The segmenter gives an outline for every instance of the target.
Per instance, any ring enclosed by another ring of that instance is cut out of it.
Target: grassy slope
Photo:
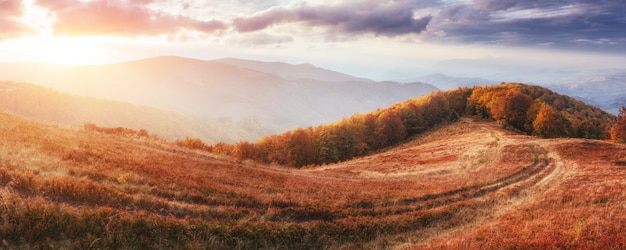
[[[342,163],[301,170],[236,162],[206,153],[181,149],[159,141],[106,135],[80,130],[67,130],[28,121],[0,113],[0,215],[0,239],[10,247],[35,247],[118,248],[122,247],[257,248],[271,246],[322,248],[343,246],[359,248],[426,247],[470,247],[491,248],[512,247],[586,247],[601,248],[624,245],[626,187],[626,146],[604,142],[568,139],[544,140],[513,134],[492,123],[466,120],[423,135],[388,151]]]
[[[7,112],[41,121],[70,126],[81,126],[86,123],[93,123],[105,127],[124,127],[137,130],[146,129],[162,138],[169,140],[184,139],[188,137],[199,138],[209,144],[221,142],[234,143],[242,139],[255,140],[272,132],[267,129],[263,128],[260,123],[252,120],[248,122],[234,121],[227,119],[209,119],[150,107],[88,97],[75,96],[32,84],[5,82],[0,81],[0,112]]]

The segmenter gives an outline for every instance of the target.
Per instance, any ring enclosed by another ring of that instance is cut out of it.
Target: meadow
[[[624,185],[626,153],[625,145],[582,139],[539,139],[504,130],[495,123],[472,118],[466,118],[415,137],[396,147],[350,161],[300,169],[261,164],[183,147],[140,132],[108,133],[86,128],[66,128],[43,124],[0,113],[0,160],[0,192],[1,198],[0,237],[5,248],[131,248],[248,249],[267,248],[282,249],[305,248],[455,248],[459,247],[498,248],[503,246],[521,248],[617,248],[624,246],[625,198]]]

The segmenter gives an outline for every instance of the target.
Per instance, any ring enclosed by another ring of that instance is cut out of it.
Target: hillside
[[[93,123],[105,127],[123,127],[137,130],[145,129],[164,139],[171,140],[184,139],[188,137],[198,138],[208,143],[214,143],[223,142],[234,143],[243,138],[260,139],[262,135],[270,133],[268,129],[263,128],[258,121],[251,119],[236,121],[228,119],[212,119],[182,114],[177,112],[162,110],[155,108],[108,100],[70,95],[36,85],[7,82],[0,82],[0,112],[8,112],[40,121],[73,127],[82,126],[86,123]]]
[[[591,103],[612,113],[617,114],[619,110],[622,106],[626,106],[626,73],[622,70],[614,70],[586,76],[575,78],[573,77],[548,86],[553,89],[562,93],[570,95],[586,102]]]
[[[396,145],[407,139],[420,134],[440,125],[455,121],[464,116],[478,116],[495,121],[504,128],[546,138],[567,137],[594,139],[608,139],[616,117],[596,107],[538,86],[515,83],[503,83],[496,86],[461,88],[444,92],[440,91],[419,98],[415,98],[364,114],[357,114],[334,123],[313,127],[299,128],[282,134],[269,136],[253,143],[241,142],[236,145],[215,145],[213,152],[234,156],[240,159],[252,159],[258,162],[271,163],[296,167],[334,163],[373,153]]]
[[[626,69],[623,62],[592,62],[588,60],[583,60],[579,62],[573,61],[565,65],[544,60],[540,58],[533,58],[526,62],[520,61],[503,60],[502,58],[483,58],[481,59],[473,59],[451,60],[442,61],[425,70],[423,77],[413,76],[410,80],[432,84],[443,90],[453,88],[454,86],[469,87],[492,84],[507,81],[531,83],[545,87],[557,92],[571,96],[600,108],[613,114],[617,114],[621,106],[626,106]],[[458,78],[448,76],[458,76]]]
[[[310,65],[295,65],[230,59],[207,61],[176,57],[159,57],[106,65],[80,66],[67,66],[40,64],[0,63],[0,80],[9,80],[19,82],[26,82],[46,86],[66,93],[114,100],[149,106],[209,118],[219,118],[237,121],[244,119],[258,120],[261,126],[270,129],[270,133],[255,135],[259,137],[292,129],[300,126],[312,126],[332,122],[359,112],[366,112],[387,106],[410,98],[424,95],[437,90],[434,86],[423,84],[402,84],[391,82],[377,83],[318,68]],[[251,139],[242,137],[235,140]]]
[[[490,249],[513,248],[609,248],[626,245],[624,204],[626,145],[583,139],[540,139],[504,130],[497,123],[467,118],[413,138],[396,147],[346,162],[298,170],[246,162],[242,163],[201,151],[188,150],[149,138],[117,136],[41,124],[0,113],[0,196],[0,237],[6,248],[185,248],[193,249],[272,248],[473,248]]]

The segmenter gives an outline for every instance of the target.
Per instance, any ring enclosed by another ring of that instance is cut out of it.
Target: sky
[[[530,64],[626,64],[626,2],[619,0],[396,0],[310,1],[276,0],[237,0],[231,1],[201,0],[0,0],[0,61],[40,62],[66,64],[103,64],[166,55],[174,55],[208,60],[229,57],[293,63],[312,63],[318,66],[356,75],[380,80],[398,75],[414,73],[446,60],[479,60],[486,59],[518,61]]]

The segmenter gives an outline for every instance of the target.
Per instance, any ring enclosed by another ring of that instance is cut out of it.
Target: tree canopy
[[[619,114],[616,119],[616,123],[614,125],[611,129],[610,133],[612,141],[622,143],[626,143],[626,107],[622,106],[620,110]]]
[[[368,154],[403,142],[407,138],[424,132],[441,124],[457,121],[468,114],[494,120],[507,128],[547,138],[562,137],[576,137],[598,139],[608,139],[609,135],[617,141],[626,139],[626,121],[624,108],[618,119],[617,125],[610,129],[615,121],[615,117],[599,109],[567,96],[557,94],[545,88],[517,83],[503,83],[496,86],[464,88],[443,92],[439,91],[423,97],[416,98],[365,114],[357,114],[334,123],[315,127],[300,128],[278,135],[268,136],[254,143],[241,142],[235,146],[215,145],[212,149],[228,153],[240,159],[251,159],[262,162],[298,167],[333,163]]]

